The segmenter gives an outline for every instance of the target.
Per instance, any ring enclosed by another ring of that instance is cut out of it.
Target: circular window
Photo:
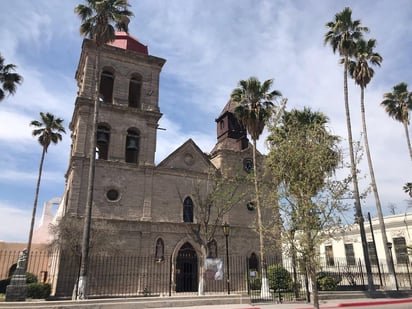
[[[194,162],[194,158],[192,154],[188,153],[186,153],[184,157],[184,162],[188,165],[193,165]]]
[[[118,193],[120,192],[114,189],[110,189],[112,190],[109,190],[106,194],[107,199],[110,201],[115,201],[119,200],[120,194]]]
[[[246,204],[248,210],[251,211],[255,210],[256,208],[255,203],[253,202],[248,202],[247,205]]]

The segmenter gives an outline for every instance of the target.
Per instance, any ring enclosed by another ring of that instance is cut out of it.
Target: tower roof
[[[230,113],[234,113],[235,105],[235,103],[230,100],[229,100],[221,112],[219,116],[216,121],[222,117],[228,112]]]
[[[116,32],[115,35],[115,40],[111,42],[107,43],[107,45],[109,45],[127,50],[129,50],[148,55],[148,47],[139,42],[138,40],[127,33],[125,32]]]

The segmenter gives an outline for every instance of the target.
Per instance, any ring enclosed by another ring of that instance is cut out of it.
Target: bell
[[[126,148],[127,150],[134,151],[138,150],[137,143],[136,139],[129,139],[128,142],[128,144]]]
[[[107,144],[108,142],[106,133],[102,132],[98,132],[97,135],[97,143],[102,144]]]

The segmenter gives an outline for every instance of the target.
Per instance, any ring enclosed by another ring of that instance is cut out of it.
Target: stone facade
[[[250,161],[252,157],[252,148],[246,136],[246,132],[236,120],[229,102],[217,119],[217,144],[209,154],[204,153],[190,138],[160,163],[155,165],[156,138],[159,120],[161,116],[159,105],[159,75],[166,60],[149,55],[146,47],[132,37],[123,33],[111,44],[102,47],[99,63],[101,102],[99,106],[97,140],[98,158],[96,162],[92,216],[93,220],[105,220],[116,226],[124,250],[131,254],[155,257],[157,245],[161,239],[163,254],[176,264],[181,247],[190,245],[200,264],[202,256],[201,248],[191,235],[188,226],[196,224],[198,219],[196,206],[193,196],[195,183],[201,183],[205,188],[210,178],[210,173],[216,171],[247,174],[250,170]],[[72,147],[67,175],[67,183],[62,203],[64,209],[63,214],[83,218],[86,203],[89,162],[88,152],[93,112],[93,90],[95,77],[96,49],[93,42],[85,39],[76,74],[78,91],[70,128],[72,132]],[[247,257],[254,253],[258,256],[259,248],[258,235],[253,227],[256,220],[256,211],[243,201],[234,206],[222,219],[231,226],[230,241],[230,254]],[[220,226],[215,235],[218,256],[223,257],[225,250],[225,239]],[[187,207],[191,208],[193,218],[187,218]]]

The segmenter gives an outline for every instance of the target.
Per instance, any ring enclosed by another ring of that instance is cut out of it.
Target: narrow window
[[[325,248],[326,262],[327,266],[334,266],[334,261],[333,250],[332,245],[327,245],[329,246],[325,246]]]
[[[217,243],[215,239],[214,239],[209,242],[207,248],[208,246],[208,252],[207,257],[210,258],[217,258]]]
[[[184,200],[183,207],[183,221],[186,222],[193,222],[193,203],[191,198],[189,197],[188,197]]]
[[[140,100],[141,98],[141,78],[136,77],[132,77],[129,83],[129,94],[128,99],[129,107],[137,108],[141,108]]]
[[[368,252],[371,266],[372,265],[378,265],[378,260],[377,255],[374,244],[373,242],[368,242]]]
[[[128,163],[137,163],[138,161],[139,147],[139,138],[140,136],[138,131],[133,129],[129,129],[127,132],[126,142],[125,157],[125,161]]]
[[[258,260],[257,255],[254,253],[252,253],[248,261],[249,270],[258,270],[259,263]]]
[[[112,103],[113,93],[113,91],[114,77],[112,73],[108,71],[103,71],[101,75],[100,82],[100,88],[99,90],[100,94],[100,98],[103,102],[108,103]]]
[[[345,252],[347,265],[354,265],[356,264],[354,252],[353,244],[345,244]]]
[[[97,158],[103,160],[107,160],[108,158],[108,153],[110,137],[110,130],[108,127],[100,125],[97,130],[97,142],[96,140],[97,148]]]
[[[407,264],[408,262],[408,258],[406,242],[404,237],[396,237],[398,238],[393,238],[394,247],[396,258],[397,265],[398,264]]]
[[[164,260],[164,243],[162,239],[160,238],[156,240],[155,255],[155,260],[158,262],[160,262]]]

